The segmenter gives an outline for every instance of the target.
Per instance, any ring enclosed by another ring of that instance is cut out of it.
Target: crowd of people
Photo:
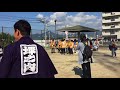
[[[66,40],[64,39],[60,40],[56,43],[54,39],[50,42],[51,53],[55,53],[57,49],[57,52],[65,55],[66,54],[71,54],[76,53],[76,49],[78,44],[78,41],[76,39],[72,40]]]
[[[65,54],[63,55],[67,54],[71,54],[76,53],[77,50],[78,52],[78,60],[79,64],[81,64],[83,72],[83,78],[91,78],[91,70],[90,63],[93,63],[93,57],[92,53],[94,49],[95,50],[98,51],[99,47],[99,41],[97,38],[93,43],[93,40],[86,38],[85,35],[84,36],[80,38],[80,42],[77,42],[79,41],[75,39],[73,40],[66,40],[64,39],[60,40],[56,43],[54,39],[51,41],[50,45],[51,49],[51,53],[55,53],[55,49],[56,51],[58,48],[58,53]],[[116,54],[117,46],[114,40],[112,40],[109,46],[110,51],[111,50],[113,58],[114,57],[116,57]],[[85,51],[86,48],[86,53]]]
[[[66,54],[73,54],[77,52],[76,48],[77,48],[79,42],[77,42],[79,41],[75,39],[73,40],[69,40],[71,39],[67,40],[63,39],[57,41],[56,42],[53,38],[50,43],[51,53],[53,53],[57,52],[65,55]],[[86,44],[90,46],[92,50],[98,50],[99,46],[99,41],[97,38],[93,43],[93,40],[87,38],[86,40]]]

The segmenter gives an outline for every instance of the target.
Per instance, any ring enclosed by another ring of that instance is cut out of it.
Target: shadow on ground
[[[120,66],[120,62],[115,62],[119,60],[119,58],[114,58],[109,54],[98,52],[94,54],[96,55],[95,56],[96,62],[108,69],[114,72],[115,74],[116,72],[116,75],[120,77],[120,73],[119,75],[120,72],[118,67]],[[99,56],[101,57],[98,57]]]
[[[82,69],[77,66],[73,67],[73,70],[71,70],[75,72],[75,75],[79,75],[82,79],[83,78],[82,71]]]
[[[112,57],[112,55],[107,54],[103,54],[105,55],[103,56]]]

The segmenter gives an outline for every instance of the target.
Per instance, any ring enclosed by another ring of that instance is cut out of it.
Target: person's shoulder
[[[79,42],[79,44],[83,44],[83,42]]]
[[[6,46],[5,45],[4,50],[10,51],[14,49],[13,48],[14,44],[10,44]]]
[[[79,42],[80,47],[81,46],[85,46],[86,45],[82,42]]]
[[[37,47],[38,53],[41,53],[39,54],[42,58],[42,56],[48,56],[47,53],[47,52],[44,47],[36,43],[35,43]]]
[[[17,49],[15,48],[18,48],[21,43],[19,42],[21,41],[16,41],[18,42],[15,42],[6,46],[4,49],[15,50]]]
[[[34,44],[36,44],[38,49],[44,50],[44,47],[36,43]]]

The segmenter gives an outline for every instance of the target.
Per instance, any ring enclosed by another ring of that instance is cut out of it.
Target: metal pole
[[[30,35],[32,39],[32,28],[31,30],[31,35]]]
[[[41,31],[41,37],[40,35],[42,41],[42,29]]]
[[[2,28],[2,47],[4,47],[3,35],[3,25]]]
[[[3,25],[2,27],[2,40],[3,38]]]
[[[42,44],[42,29],[41,31],[41,46]]]
[[[58,20],[55,20],[55,39],[57,39],[56,27],[56,21]]]
[[[46,47],[46,23],[44,23],[44,27],[45,35],[45,49]]]
[[[50,30],[49,32],[49,43],[50,41]]]
[[[80,41],[80,32],[78,30],[78,41]]]

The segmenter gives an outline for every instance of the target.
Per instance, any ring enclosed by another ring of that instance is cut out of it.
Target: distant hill
[[[43,34],[32,34],[32,39],[37,40],[43,40],[45,37],[45,33],[41,33]],[[57,35],[53,32],[49,31],[51,32],[47,31],[49,32],[46,32],[47,39],[49,39],[49,35],[50,35],[50,39],[53,39],[54,37],[54,40]],[[84,32],[84,33],[88,35],[88,37],[92,37],[95,38],[96,36],[94,32]],[[77,34],[69,33],[69,36],[67,37],[78,37],[78,35]],[[62,34],[58,34],[58,38],[60,39],[65,38],[65,34],[61,35]],[[99,35],[99,36],[103,33],[99,31],[98,33],[97,31],[97,35]],[[82,33],[83,33],[83,32],[82,32]]]
[[[42,41],[45,37],[45,33],[41,33],[43,34],[32,34],[32,39],[35,40],[41,40],[42,38]],[[48,36],[45,38],[49,39],[50,36],[50,39],[54,39],[52,38],[56,39],[55,38],[57,35],[57,34],[54,33],[50,31],[51,32],[47,31],[49,32],[46,32],[46,36]],[[58,38],[62,39],[63,37],[63,35],[60,35],[58,34]]]

